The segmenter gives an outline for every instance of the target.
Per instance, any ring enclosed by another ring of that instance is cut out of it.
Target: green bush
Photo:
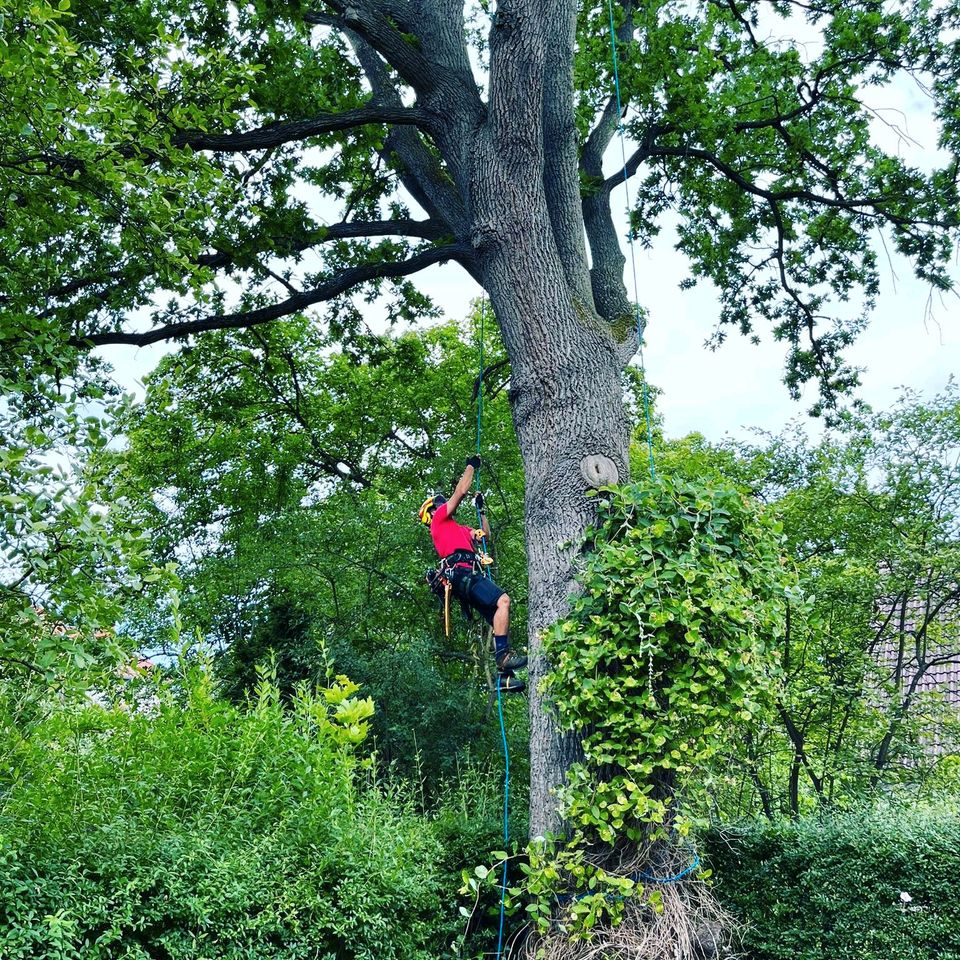
[[[950,812],[894,810],[816,820],[756,825],[714,832],[708,841],[709,859],[716,872],[716,894],[744,924],[743,947],[749,960],[830,960],[847,957],[865,960],[956,960],[960,957],[960,817]]]
[[[285,708],[276,688],[264,682],[250,705],[237,706],[212,698],[207,677],[197,674],[178,697],[163,689],[138,710],[122,704],[57,710],[29,738],[3,751],[15,761],[0,776],[0,955],[7,960],[53,958],[58,960],[252,958],[367,958],[435,958],[456,931],[456,909],[442,875],[443,850],[432,828],[401,798],[368,784],[351,745],[363,738],[370,704],[353,696],[353,686],[341,683],[317,696],[301,693]]]

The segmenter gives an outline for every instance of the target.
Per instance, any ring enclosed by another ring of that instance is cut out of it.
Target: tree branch
[[[593,293],[587,263],[584,220],[582,207],[574,100],[574,65],[577,18],[576,4],[567,4],[555,13],[547,35],[544,86],[552,92],[543,101],[544,155],[543,183],[552,229],[567,283],[573,295],[588,309],[593,307]]]
[[[345,270],[335,277],[311,290],[261,309],[211,316],[197,320],[168,324],[140,334],[112,331],[71,338],[71,345],[87,348],[110,344],[123,344],[142,346],[169,339],[179,338],[210,330],[229,329],[254,326],[299,312],[317,303],[331,299],[364,282],[407,276],[434,264],[454,259],[467,261],[472,255],[472,250],[465,244],[450,244],[420,252],[403,261],[377,264],[366,264]]]
[[[265,254],[276,257],[289,257],[329,241],[389,236],[412,237],[426,240],[439,241],[448,235],[446,228],[435,220],[406,219],[371,221],[352,221],[320,226],[306,231],[298,237],[285,237],[266,236],[251,250],[254,255]],[[80,277],[45,292],[42,297],[46,300],[68,297],[93,287],[124,279],[128,271],[114,270],[95,277]],[[232,251],[219,250],[202,254],[193,261],[197,267],[218,270],[238,265],[236,257]],[[136,274],[136,283],[154,275],[154,270]],[[95,298],[106,301],[107,290],[101,290]],[[56,307],[52,307],[40,315],[47,318],[55,312]],[[0,306],[10,301],[9,297],[0,295]]]
[[[431,218],[446,224],[448,233],[461,241],[469,238],[469,223],[462,199],[436,156],[427,146],[416,130],[408,127],[393,127],[389,132],[381,154],[391,167],[396,170],[402,184]],[[400,94],[381,57],[365,39],[355,34],[347,34],[361,67],[377,98],[383,102],[397,105],[401,103]]]
[[[410,22],[405,23],[406,31],[399,30],[377,6],[360,0],[324,0],[326,6],[335,11],[333,15],[319,11],[312,11],[305,14],[303,19],[309,24],[327,26],[344,32],[351,31],[362,37],[387,60],[403,79],[419,92],[431,89],[438,79],[437,73],[430,62],[420,53],[420,39],[415,33]]]
[[[429,128],[428,115],[416,107],[410,108],[393,105],[378,104],[333,114],[320,114],[312,119],[271,124],[246,132],[227,134],[212,134],[199,131],[182,131],[173,138],[174,146],[188,146],[194,149],[228,153],[242,153],[272,148],[293,141],[300,141],[327,133],[373,124],[410,125]]]
[[[686,158],[703,161],[712,167],[747,193],[777,203],[796,200],[831,208],[857,212],[861,215],[885,220],[897,226],[926,226],[942,228],[955,226],[952,221],[940,220],[908,219],[883,209],[888,198],[881,196],[854,197],[848,198],[827,196],[804,189],[770,190],[762,188],[710,151],[697,147],[644,144],[639,147],[627,162],[628,174],[632,176],[644,160],[652,157],[671,158]],[[609,177],[603,186],[611,189],[623,178],[621,174]]]

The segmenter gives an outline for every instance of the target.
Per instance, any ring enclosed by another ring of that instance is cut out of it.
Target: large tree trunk
[[[566,614],[574,581],[574,563],[580,536],[593,517],[593,502],[585,495],[591,487],[627,478],[629,430],[623,402],[621,354],[605,324],[570,292],[548,232],[534,229],[521,232],[489,253],[484,276],[510,357],[512,374],[510,395],[514,420],[524,462],[526,485],[525,524],[529,585],[529,678],[531,779],[530,830],[532,837],[558,831],[560,822],[552,790],[563,782],[566,770],[579,756],[579,741],[573,734],[560,734],[538,688],[547,667],[541,648],[542,632]],[[535,219],[537,206],[527,198],[516,204],[519,214]]]
[[[566,770],[579,756],[579,740],[572,734],[559,734],[550,711],[539,692],[539,683],[548,668],[540,644],[543,632],[566,614],[574,581],[574,563],[579,537],[593,517],[593,503],[585,496],[588,489],[601,483],[611,483],[627,477],[629,432],[622,399],[621,364],[600,324],[581,314],[561,281],[554,286],[552,299],[539,302],[521,287],[490,291],[510,346],[513,382],[510,400],[524,463],[526,481],[525,526],[529,584],[529,623],[528,628],[531,780],[530,807],[530,836],[558,831],[560,823],[552,790],[563,782]],[[543,337],[542,349],[518,351],[511,341],[538,336]],[[511,258],[514,270],[520,267],[517,255]]]
[[[502,6],[492,40],[489,117],[476,139],[472,180],[473,244],[511,362],[511,403],[526,473],[525,526],[529,581],[529,621],[531,752],[530,835],[557,832],[561,826],[553,790],[579,755],[579,739],[559,732],[538,688],[547,667],[541,648],[541,633],[566,614],[572,589],[577,541],[594,514],[585,492],[591,487],[627,477],[629,430],[624,408],[621,376],[627,353],[595,310],[582,238],[584,227],[579,201],[567,188],[578,179],[572,119],[572,73],[559,70],[549,52],[559,46],[572,50],[575,0],[554,0],[546,6],[532,0],[515,0]],[[550,87],[546,106],[543,99],[544,86]]]

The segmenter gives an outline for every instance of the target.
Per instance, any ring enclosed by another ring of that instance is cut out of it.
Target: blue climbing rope
[[[643,321],[639,298],[639,288],[636,263],[635,242],[635,233],[631,225],[627,234],[632,272],[635,313],[635,319],[642,384],[642,394],[647,435],[647,444],[651,479],[656,479],[649,397],[643,351]],[[613,0],[608,0],[609,24],[612,58],[613,75],[617,107],[618,127],[622,157],[623,180],[626,196],[626,211],[629,225],[631,210],[625,128],[623,122],[623,109],[620,82]]]
[[[699,855],[694,851],[693,861],[684,869],[678,873],[668,877],[658,877],[641,870],[625,876],[627,879],[634,881],[642,879],[652,883],[667,884],[678,882],[698,868],[701,862]],[[571,902],[576,902],[592,895],[592,891],[587,890],[579,894],[573,894],[559,895],[555,897],[556,902],[561,905]],[[604,898],[609,902],[621,901],[627,898],[623,895],[608,895]]]
[[[694,858],[691,864],[679,873],[669,877],[656,877],[643,871],[638,871],[636,877],[648,880],[648,881],[663,884],[667,884],[677,882],[693,872],[700,864],[700,858],[698,854],[694,853]]]

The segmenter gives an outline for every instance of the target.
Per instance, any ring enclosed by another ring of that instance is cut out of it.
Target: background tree
[[[272,659],[279,684],[288,694],[299,680],[324,681],[331,660],[375,698],[374,738],[381,761],[432,783],[455,768],[462,752],[501,749],[489,717],[488,655],[478,628],[461,620],[454,603],[454,629],[449,639],[422,576],[437,558],[415,511],[430,490],[451,490],[473,441],[462,426],[471,419],[471,394],[479,388],[477,360],[479,330],[448,324],[394,338],[366,336],[339,350],[330,342],[306,343],[302,322],[283,321],[263,330],[210,334],[193,349],[167,357],[147,380],[146,398],[124,421],[130,447],[116,456],[121,470],[115,494],[127,503],[130,524],[146,531],[159,558],[179,561],[181,615],[220,651],[216,666],[226,693],[238,699],[257,686],[257,666]],[[503,386],[509,370],[495,332],[487,330],[484,423],[491,464],[482,470],[500,579],[513,594],[516,629],[523,630],[526,596],[520,512],[524,492],[520,460]],[[126,628],[149,650],[169,635],[161,596],[150,595],[128,614]]]
[[[927,402],[907,391],[889,412],[859,414],[816,444],[801,429],[791,429],[761,445],[732,444],[714,449],[693,437],[670,447],[665,468],[681,474],[726,476],[763,499],[782,524],[787,552],[795,564],[806,601],[793,605],[782,647],[780,689],[773,713],[740,744],[733,757],[750,786],[746,810],[758,801],[770,819],[832,805],[846,805],[875,797],[878,789],[919,792],[957,745],[957,718],[935,681],[942,666],[960,663],[959,587],[957,558],[960,508],[960,399],[955,382]],[[740,798],[725,813],[741,815]]]
[[[6,390],[0,401],[0,718],[23,724],[34,718],[38,707],[68,686],[89,684],[100,671],[115,671],[134,651],[118,639],[114,629],[126,605],[143,592],[149,582],[168,589],[171,571],[154,568],[149,557],[149,546],[139,529],[126,523],[123,513],[110,504],[110,477],[103,461],[104,451],[115,438],[117,403],[101,396],[78,395],[65,385],[59,396],[45,395],[34,384],[28,391],[0,379]]]
[[[212,329],[254,327],[329,302],[333,330],[347,334],[357,321],[342,297],[385,295],[393,318],[423,307],[405,278],[432,264],[454,260],[488,292],[511,363],[511,405],[524,462],[530,598],[533,831],[557,825],[550,791],[577,753],[577,737],[559,737],[536,692],[545,668],[539,632],[565,613],[571,582],[572,547],[593,514],[585,490],[597,482],[627,479],[629,423],[623,412],[621,376],[638,343],[610,201],[620,175],[607,177],[602,160],[621,119],[609,69],[605,8],[572,0],[502,0],[493,19],[461,2],[255,0],[245,4],[95,0],[74,11],[27,0],[3,0],[2,181],[4,364],[57,371],[90,346],[190,337]],[[845,321],[827,319],[828,299],[858,297],[868,309],[877,292],[877,265],[869,237],[880,229],[930,283],[944,289],[957,204],[955,163],[926,175],[873,145],[862,87],[882,88],[904,74],[928,79],[931,108],[942,121],[942,145],[952,158],[956,139],[957,60],[949,39],[957,11],[920,0],[891,9],[870,0],[802,5],[760,2],[628,2],[613,11],[621,46],[621,92],[633,149],[624,170],[638,182],[631,226],[642,242],[652,242],[667,215],[679,216],[679,247],[691,262],[691,282],[706,277],[720,289],[720,337],[730,324],[750,334],[764,320],[787,346],[789,387],[818,379],[828,402],[856,381],[840,354],[864,321],[861,310]],[[809,55],[769,38],[803,27],[815,42]]]

